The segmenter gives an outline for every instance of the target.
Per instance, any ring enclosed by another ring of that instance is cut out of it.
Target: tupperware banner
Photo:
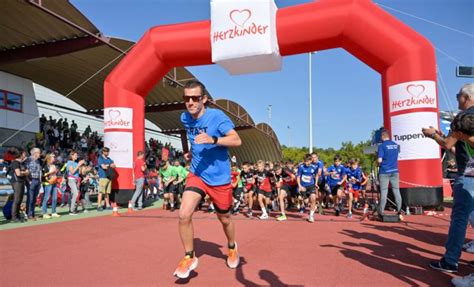
[[[212,0],[211,5],[211,33],[212,61],[225,69],[232,75],[276,71],[281,70],[281,57],[279,52],[276,29],[276,16],[277,8],[273,0],[257,0],[247,1],[225,0]]]

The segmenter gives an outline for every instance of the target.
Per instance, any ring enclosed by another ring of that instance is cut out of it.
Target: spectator
[[[98,160],[99,187],[99,191],[97,205],[98,203],[97,211],[103,211],[102,202],[102,196],[104,195],[105,198],[106,208],[111,209],[109,196],[111,192],[112,182],[107,176],[106,171],[110,168],[114,168],[116,167],[112,159],[108,157],[110,151],[111,150],[107,147],[102,148],[102,153]]]
[[[97,166],[98,162],[97,151],[95,149],[91,149],[89,152],[88,157],[88,159],[92,166]]]
[[[88,147],[88,143],[87,136],[85,135],[83,135],[80,141],[81,149],[82,152],[87,152]]]
[[[11,153],[15,158],[11,164],[9,169],[8,176],[12,185],[14,192],[14,198],[12,208],[12,222],[16,223],[19,222],[24,222],[24,218],[20,214],[20,207],[22,203],[25,189],[25,183],[29,174],[29,172],[24,163],[26,159],[26,152],[23,150],[19,150],[14,147],[11,151]]]
[[[84,213],[88,212],[87,208],[91,206],[90,199],[90,195],[89,191],[90,185],[90,180],[91,180],[93,176],[92,171],[92,167],[88,166],[82,166],[80,170],[80,175],[81,179],[80,186],[80,200],[82,209]]]
[[[85,130],[84,133],[84,134],[87,138],[91,132],[91,128],[90,125],[88,125]]]
[[[53,129],[53,136],[54,140],[53,145],[54,145],[59,142],[60,138],[60,135],[59,130],[57,125],[55,125]]]
[[[466,138],[460,137],[459,133],[450,132],[447,137],[433,127],[421,129],[423,133],[426,137],[430,137],[446,150],[451,150],[455,145],[455,156],[458,174],[453,184],[453,194],[454,196],[450,227],[446,244],[446,251],[443,257],[438,261],[434,261],[429,264],[431,268],[445,272],[458,272],[458,261],[460,257],[462,249],[462,245],[465,238],[466,231],[469,214],[473,211],[473,204],[474,189],[472,179],[474,175],[466,174],[468,171],[466,167],[472,158],[472,147]],[[470,131],[461,128],[457,125],[461,122],[461,118],[469,119],[474,113],[474,84],[465,84],[456,96],[458,103],[458,108],[463,111],[456,116],[451,125],[452,130],[454,128],[466,134],[472,133],[472,125]]]
[[[79,173],[80,167],[84,165],[84,160],[80,159],[77,163],[78,157],[78,153],[74,150],[70,152],[70,156],[66,166],[68,182],[67,182],[71,192],[71,199],[69,211],[69,215],[77,215],[76,207],[76,203],[79,193],[78,189],[78,185],[80,181]]]
[[[38,148],[32,148],[30,152],[31,155],[27,161],[26,165],[29,172],[30,177],[31,181],[28,186],[27,201],[27,209],[28,219],[36,221],[35,212],[35,208],[36,200],[38,196],[40,190],[41,184],[41,163],[39,159],[42,151]]]
[[[55,164],[55,155],[52,153],[48,153],[45,159],[45,164],[43,170],[43,186],[44,190],[42,206],[42,215],[43,219],[49,219],[53,217],[56,218],[60,217],[60,215],[56,213],[57,199],[57,184],[58,180],[57,176],[58,170]],[[48,201],[51,195],[52,200],[51,205],[52,210],[52,214],[50,216],[47,212]]]
[[[62,176],[60,180],[59,178],[60,184],[59,190],[60,190],[62,195],[61,200],[61,208],[65,206],[70,200],[69,190],[67,182],[67,163],[61,164],[63,162],[62,158],[58,155],[56,158],[57,163],[62,165],[62,166],[59,171]]]
[[[40,132],[44,131],[44,127],[46,123],[47,119],[44,114],[42,114],[39,120],[40,124]]]
[[[31,151],[32,148],[35,147],[35,139],[33,139],[29,141],[26,145],[26,149],[27,151]]]
[[[143,188],[144,184],[145,176],[144,172],[146,168],[146,164],[144,160],[144,152],[142,151],[138,151],[137,154],[137,158],[134,163],[134,170],[133,175],[134,179],[135,191],[132,198],[131,202],[133,207],[138,203],[138,210],[144,209],[143,208]]]

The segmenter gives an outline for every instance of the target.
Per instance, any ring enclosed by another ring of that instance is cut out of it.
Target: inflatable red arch
[[[394,112],[390,107],[389,88],[395,85],[417,81],[430,81],[436,83],[436,68],[434,51],[430,42],[415,31],[381,9],[369,0],[321,0],[321,1],[279,9],[276,18],[277,35],[280,54],[284,56],[336,48],[343,48],[381,74],[384,121],[384,126],[393,132],[392,118],[398,115],[412,115],[416,113],[430,112],[439,118],[436,84],[434,86],[434,105],[421,108],[405,108]],[[119,197],[127,201],[133,189],[131,162],[137,151],[144,149],[144,99],[150,91],[172,67],[184,66],[207,65],[212,64],[211,53],[210,21],[194,22],[154,27],[147,31],[137,44],[115,68],[106,79],[104,85],[104,96],[105,118],[104,127],[106,143],[118,150],[115,154],[122,162],[117,170],[118,176],[113,185]],[[436,157],[399,161],[402,195],[406,204],[439,205],[442,198],[442,174],[438,148]],[[410,140],[410,134],[400,139]],[[128,115],[124,118],[118,119],[119,115]],[[418,88],[412,84],[412,88]]]

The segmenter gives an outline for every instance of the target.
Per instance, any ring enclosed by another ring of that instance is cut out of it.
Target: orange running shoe
[[[235,241],[235,248],[233,249],[229,249],[228,253],[227,264],[229,268],[234,269],[238,267],[240,263],[240,257],[238,253],[237,244]]]
[[[191,258],[191,257],[187,255],[180,262],[178,266],[173,275],[179,278],[184,279],[188,278],[192,270],[196,269],[198,265],[198,261],[197,257],[195,257]]]

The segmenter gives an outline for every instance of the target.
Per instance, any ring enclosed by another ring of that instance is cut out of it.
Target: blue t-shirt
[[[102,164],[109,165],[113,163],[113,160],[110,158],[105,159],[101,154],[98,159],[98,172],[99,178],[106,178],[106,174],[104,169],[102,168]]]
[[[383,174],[398,173],[398,162],[399,146],[394,142],[388,139],[378,146],[378,158],[382,158],[382,162],[380,165],[379,174]]]
[[[317,168],[317,172],[319,172],[319,170],[321,170],[321,174],[323,177],[324,173],[324,165],[322,161],[320,160],[319,159],[317,163],[312,163],[312,165],[313,165]]]
[[[321,171],[320,177],[318,179],[318,184],[322,184],[326,182],[324,167],[324,162],[322,160],[318,160],[317,164],[318,170],[318,172]]]
[[[351,187],[355,190],[361,190],[362,172],[359,166],[355,169],[349,168],[347,171],[347,176],[348,182],[353,186]],[[352,178],[353,178],[357,181],[356,183],[352,183]]]
[[[318,170],[316,166],[312,164],[311,163],[308,167],[304,164],[303,164],[299,166],[298,170],[297,175],[300,179],[300,182],[303,187],[312,186],[310,185],[314,186],[315,184],[315,177],[317,176]]]
[[[76,169],[78,165],[78,163],[74,161],[69,160],[67,163],[66,168],[68,176],[79,177],[79,169],[77,169],[72,175],[70,172],[70,167],[72,167],[72,169]]]
[[[345,173],[348,174],[348,173],[351,168],[352,167],[347,166],[343,166],[345,167]]]
[[[344,166],[340,165],[336,167],[335,165],[331,165],[327,170],[328,176],[328,182],[329,186],[333,187],[337,185],[338,185],[338,183],[342,181],[343,178],[346,174],[346,169]],[[336,172],[333,174],[331,174],[331,172]]]
[[[192,159],[190,171],[194,174],[199,177],[207,184],[211,186],[215,186],[227,184],[231,183],[231,167],[228,155],[228,147],[211,144],[195,144],[194,138],[202,132],[206,133],[210,136],[223,137],[230,131],[234,129],[234,125],[230,119],[221,110],[206,108],[205,112],[199,119],[193,119],[189,112],[184,112],[181,116],[181,121],[186,130],[188,138],[191,144]]]

